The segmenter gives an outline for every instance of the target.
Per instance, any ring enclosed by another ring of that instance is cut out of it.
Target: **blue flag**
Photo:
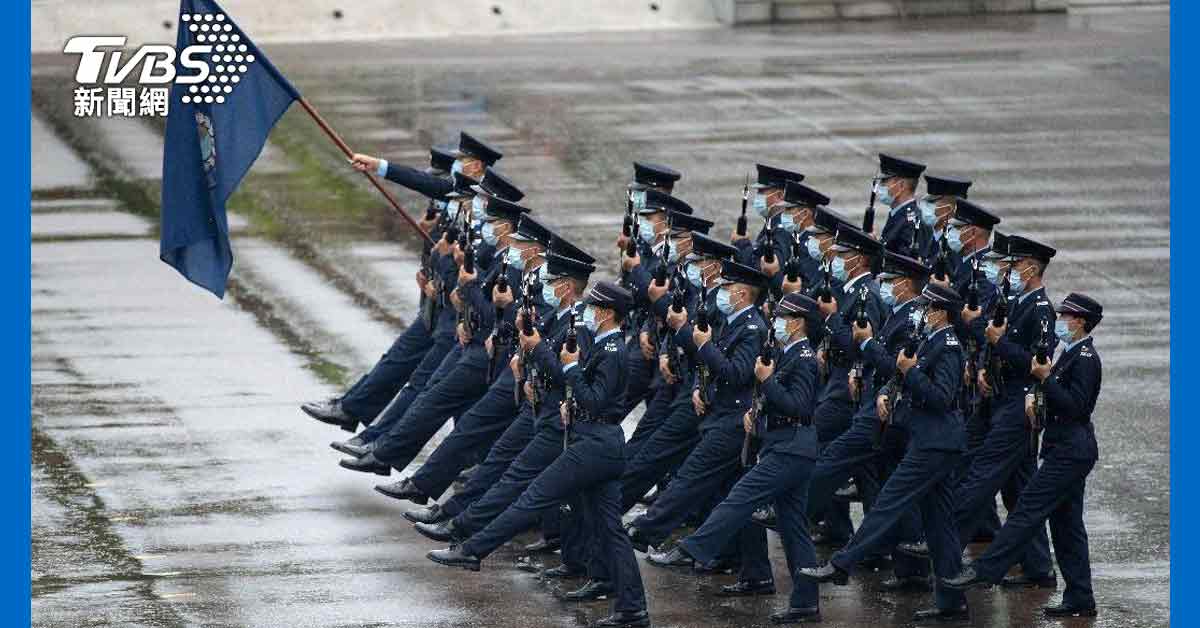
[[[299,95],[296,89],[286,80],[223,10],[213,0],[182,0],[177,38],[176,80],[171,91],[163,158],[160,258],[193,282],[223,298],[232,263],[225,203],[261,151],[273,126]],[[211,76],[197,84],[181,84],[179,77],[196,75],[196,70],[183,67],[184,49],[189,46],[211,46],[208,54],[192,54],[193,59],[204,59],[208,65]]]

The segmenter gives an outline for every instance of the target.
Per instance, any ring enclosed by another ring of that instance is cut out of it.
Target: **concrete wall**
[[[222,0],[221,5],[256,42],[425,37],[438,37],[453,34],[478,34],[489,35],[647,29],[698,28],[719,26],[718,14],[726,0],[603,0],[596,2],[573,0],[457,0],[450,2],[426,0]],[[38,52],[61,51],[65,40],[74,35],[127,35],[132,45],[148,42],[174,43],[179,0],[31,0],[31,49]]]
[[[730,16],[727,23],[740,24],[818,20],[861,19],[895,17],[916,17],[971,14],[1058,11],[1090,11],[1105,10],[1118,11],[1169,7],[1169,0],[729,0],[729,9],[721,13]]]

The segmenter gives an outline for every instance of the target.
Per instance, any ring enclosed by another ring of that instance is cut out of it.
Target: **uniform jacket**
[[[1047,406],[1047,423],[1043,438],[1042,457],[1052,456],[1062,458],[1092,460],[1098,459],[1098,448],[1091,416],[1101,388],[1102,368],[1100,356],[1095,350],[1092,337],[1087,337],[1060,357],[1052,368],[1049,376],[1042,385]]]
[[[815,353],[808,339],[802,339],[778,356],[775,372],[758,386],[765,400],[756,430],[764,438],[764,450],[768,448],[784,453],[816,459],[818,446],[816,429],[812,424],[812,417],[819,388],[817,363]],[[800,425],[767,430],[772,417],[800,418]]]
[[[697,350],[692,339],[693,326],[689,323],[682,326],[676,333],[676,343],[682,346],[691,346],[696,355],[709,369],[711,379],[707,393],[710,404],[701,427],[715,426],[719,420],[735,420],[740,422],[745,411],[749,409],[753,392],[754,364],[760,351],[766,329],[758,307],[749,307],[723,326],[710,328],[713,332],[712,339]]]
[[[928,229],[921,224],[916,199],[911,199],[898,207],[889,209],[888,216],[880,235],[880,239],[886,249],[902,255],[913,257],[919,257],[927,254],[930,240]],[[917,251],[912,250],[914,224],[918,225],[917,244]]]
[[[838,302],[838,311],[828,317],[825,323],[829,349],[826,358],[829,376],[819,397],[818,402],[834,399],[847,401],[851,400],[848,383],[848,376],[852,362],[858,348],[853,345],[851,324],[853,325],[862,290],[866,287],[866,314],[871,323],[873,329],[881,329],[886,318],[885,309],[878,294],[878,285],[868,273],[833,293]]]
[[[897,421],[902,423],[909,429],[911,446],[921,450],[937,450],[962,451],[966,446],[963,420],[957,401],[962,380],[963,358],[958,338],[954,335],[952,326],[947,325],[926,338],[917,351],[917,362],[902,378],[902,396],[895,409]]]
[[[793,234],[780,226],[782,213],[770,217],[771,227],[770,233],[765,225],[752,242],[747,239],[738,240],[733,244],[738,250],[735,257],[736,261],[756,269],[761,269],[761,260],[766,249],[769,233],[771,237],[771,246],[781,270],[770,279],[771,288],[776,294],[780,293],[788,262],[793,258]],[[804,247],[810,234],[806,232],[801,234],[799,255],[800,273],[804,286],[810,285],[819,274],[819,264],[808,255]]]
[[[994,351],[1004,363],[1004,395],[1016,395],[1022,398],[1034,381],[1030,372],[1035,347],[1043,335],[1043,324],[1048,345],[1048,355],[1052,356],[1058,340],[1054,333],[1055,312],[1042,287],[1014,301],[1010,309],[1006,334],[995,344]]]
[[[422,170],[389,162],[385,178],[393,182],[422,194],[430,199],[445,200],[446,195],[453,191],[453,183],[451,179],[428,174]]]
[[[559,412],[559,404],[562,400],[566,381],[559,355],[565,342],[569,327],[566,323],[570,316],[566,316],[561,323],[557,324],[552,336],[543,336],[542,340],[532,352],[532,359],[536,367],[541,384],[541,400],[537,415],[538,425],[561,431],[562,427]],[[576,333],[582,361],[584,348],[592,342],[592,335],[582,323],[582,312],[584,307],[581,303],[575,305],[577,321]],[[619,338],[619,332],[609,338]]]
[[[628,372],[625,366],[625,346],[619,331],[604,338],[598,343],[591,342],[585,347],[581,345],[579,365],[566,371],[565,381],[571,388],[580,417],[608,424],[618,424],[624,417],[624,406],[623,397]]]
[[[860,408],[870,408],[873,414],[876,392],[894,375],[896,357],[911,338],[915,325],[911,317],[916,310],[916,300],[912,299],[902,305],[890,315],[885,323],[861,349],[866,369],[863,376],[863,384],[866,389],[861,398]]]

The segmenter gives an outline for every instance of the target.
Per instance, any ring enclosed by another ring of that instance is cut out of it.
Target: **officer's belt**
[[[770,416],[767,420],[767,430],[772,431],[777,429],[790,428],[799,425],[808,426],[812,424],[811,417],[806,418],[796,417],[784,417]]]

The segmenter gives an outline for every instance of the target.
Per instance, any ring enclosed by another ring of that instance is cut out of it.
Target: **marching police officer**
[[[1026,396],[1026,413],[1030,418],[1042,412],[1047,422],[1041,455],[1043,462],[1021,494],[1018,504],[985,552],[957,576],[944,581],[945,586],[960,589],[1001,582],[1011,565],[1022,559],[1026,545],[1049,523],[1056,556],[1066,585],[1061,604],[1043,608],[1047,617],[1094,617],[1097,613],[1092,588],[1087,536],[1083,520],[1083,500],[1086,479],[1098,459],[1098,448],[1091,416],[1101,387],[1102,364],[1090,333],[1103,317],[1102,305],[1086,295],[1071,292],[1057,309],[1059,316],[1055,323],[1055,334],[1066,347],[1055,363],[1033,361],[1031,371],[1038,392]]]
[[[896,357],[896,375],[881,391],[877,401],[879,416],[908,426],[911,441],[902,460],[890,476],[851,541],[821,567],[798,569],[797,576],[821,582],[845,584],[856,566],[862,559],[890,541],[893,527],[915,506],[919,508],[932,557],[934,573],[940,577],[960,572],[961,549],[951,515],[953,504],[952,476],[965,444],[962,416],[957,407],[959,389],[962,383],[962,357],[960,344],[954,333],[950,315],[961,309],[961,299],[951,288],[928,283],[921,293],[923,314],[917,329],[928,332],[911,355],[908,347]],[[935,585],[935,609],[916,612],[914,621],[967,619],[968,615],[964,594]]]
[[[624,462],[621,405],[612,403],[624,390],[627,376],[620,325],[633,300],[629,292],[612,283],[600,282],[586,295],[583,321],[594,341],[580,345],[590,345],[581,362],[579,348],[564,346],[556,357],[545,343],[539,344],[533,355],[553,386],[568,390],[559,413],[569,433],[568,448],[525,489],[516,501],[488,525],[457,546],[428,553],[429,559],[439,563],[478,571],[481,559],[534,523],[542,511],[569,499],[575,512],[570,525],[591,527],[598,542],[597,555],[607,566],[615,596],[612,615],[597,622],[596,626],[649,626],[643,586],[630,542],[621,529],[619,479]]]
[[[924,164],[885,154],[879,153],[879,173],[874,180],[876,199],[890,209],[883,228],[879,235],[879,241],[889,250],[914,257],[927,246],[928,233],[921,230],[915,195],[920,176],[926,168]]]

